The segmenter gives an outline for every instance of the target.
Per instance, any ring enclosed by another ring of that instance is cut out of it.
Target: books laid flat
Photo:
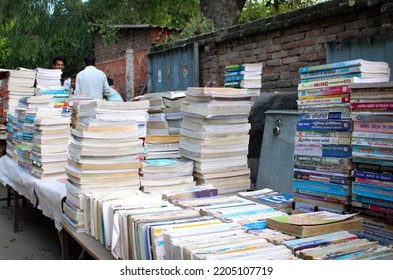
[[[281,231],[285,233],[299,237],[305,237],[329,233],[345,230],[352,231],[360,230],[362,227],[362,218],[353,214],[336,214],[325,211],[318,211],[320,212],[315,212],[277,217],[267,219],[267,226],[273,229]]]

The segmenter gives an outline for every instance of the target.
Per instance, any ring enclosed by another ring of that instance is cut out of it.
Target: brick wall
[[[214,79],[219,86],[223,86],[223,79],[226,65],[244,63],[263,62],[263,86],[262,91],[291,91],[296,89],[299,79],[298,69],[301,67],[326,63],[326,42],[339,42],[345,39],[384,35],[393,33],[393,2],[388,0],[356,0],[355,5],[349,7],[346,0],[335,0],[310,7],[264,19],[202,35],[169,45],[169,47],[195,42],[199,43],[200,75],[200,85],[205,85],[210,79]]]
[[[127,86],[126,71],[126,49],[134,49],[134,83],[133,92],[135,96],[139,95],[142,92],[146,85],[146,78],[147,74],[146,69],[146,49],[154,42],[155,42],[160,31],[160,29],[154,28],[149,28],[147,29],[123,29],[119,31],[119,41],[106,45],[100,36],[96,36],[95,41],[95,46],[96,66],[107,74],[107,76],[114,80],[114,84],[119,90],[124,100],[126,100],[126,90]]]

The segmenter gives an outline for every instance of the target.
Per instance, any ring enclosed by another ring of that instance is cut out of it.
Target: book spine
[[[328,200],[330,199],[339,201],[343,201],[344,204],[349,204],[350,200],[348,199],[351,197],[347,196],[344,196],[331,194],[318,191],[313,191],[301,189],[294,188],[294,193],[302,194],[320,197]]]
[[[325,175],[317,175],[309,174],[302,172],[294,172],[294,178],[297,179],[308,180],[312,181],[323,182],[341,185],[349,185],[351,181],[348,180],[348,179],[337,177],[333,177]]]
[[[295,179],[294,182],[294,188],[297,189],[316,191],[332,194],[344,196],[349,196],[351,193],[351,187],[344,185],[340,185],[323,182],[319,182]]]
[[[362,208],[367,209],[374,211],[385,213],[392,215],[393,215],[393,209],[391,208],[380,206],[372,204],[367,203],[363,203],[355,201],[353,201],[352,204],[353,206]]]
[[[357,115],[352,114],[352,120],[356,121],[360,121],[383,122],[393,122],[393,115],[379,115],[361,114],[355,114]]]
[[[348,96],[345,96],[341,97],[323,98],[310,99],[306,100],[298,100],[297,103],[299,105],[321,104],[325,104],[342,103],[346,103],[350,102],[350,97]]]
[[[363,74],[359,72],[357,73],[341,73],[331,76],[325,76],[309,78],[301,79],[300,82],[302,83],[306,83],[320,81],[334,79],[344,78],[361,77],[362,75]]]
[[[336,137],[332,138],[324,137],[303,137],[299,136],[301,137],[296,137],[295,140],[296,143],[312,143],[331,144],[339,144],[350,145],[351,143],[351,138],[346,138]]]
[[[303,67],[299,68],[299,73],[302,74],[310,72],[321,71],[333,69],[349,67],[360,66],[361,62],[361,60],[351,60],[349,61],[345,61],[328,64],[311,66]]]
[[[357,109],[380,109],[378,108],[385,109],[392,109],[393,107],[393,102],[381,102],[379,103],[352,103],[351,106],[352,108]]]
[[[351,93],[351,89],[346,85],[342,85],[340,86],[325,87],[314,89],[309,89],[298,91],[298,97],[315,96],[326,96],[340,94],[347,94]]]
[[[295,165],[294,171],[303,172],[309,174],[321,175],[332,176],[343,178],[347,178],[351,176],[351,172],[350,170],[340,169],[323,169],[312,167],[314,166]]]
[[[305,131],[314,130],[319,130],[326,131],[330,130],[339,131],[351,131],[352,127],[352,121],[348,120],[298,120],[297,125],[297,130]]]
[[[318,163],[336,164],[341,165],[341,164],[345,165],[349,165],[351,164],[351,160],[347,158],[343,158],[325,157],[317,156],[297,155],[295,154],[293,158],[294,158],[295,161],[301,161],[299,162],[312,161]]]
[[[391,134],[377,132],[359,131],[356,130],[352,132],[352,137],[359,138],[370,138],[387,139],[391,139]]]
[[[360,146],[354,145],[353,148],[353,152],[357,154],[377,155],[379,155],[388,157],[392,157],[393,160],[393,150],[392,148],[376,147],[364,146]]]
[[[300,198],[310,199],[317,200],[323,202],[334,203],[344,205],[349,205],[350,201],[346,199],[344,200],[340,200],[332,198],[321,196],[312,195],[308,194],[299,193],[295,193],[294,196],[294,200],[299,197]]]
[[[345,158],[350,158],[352,154],[350,146],[346,145],[327,145],[324,147],[313,147],[310,145],[318,145],[316,144],[307,144],[309,145],[301,144],[296,144],[294,153],[297,155],[306,156],[315,156],[324,157]],[[334,149],[332,148],[328,149],[327,146],[347,146],[349,150],[344,150]]]
[[[361,71],[361,67],[360,66],[357,66],[353,67],[347,67],[335,69],[330,69],[319,71],[312,72],[306,73],[300,75],[300,78],[303,79],[318,77],[322,77],[331,76],[342,74],[356,73]]]
[[[298,115],[298,120],[332,120],[345,119],[349,119],[352,117],[351,116],[350,112],[325,112],[321,113],[302,113]]]
[[[370,179],[375,180],[379,180],[393,182],[393,176],[391,175],[387,175],[379,173],[373,173],[369,172],[361,171],[354,170],[353,175],[354,176],[356,177]]]
[[[361,156],[360,157],[352,155],[352,160],[353,162],[362,163],[368,163],[381,165],[388,166],[393,166],[393,161],[389,160],[374,158],[367,157]]]
[[[386,139],[380,140],[382,139],[372,138],[352,138],[351,143],[352,145],[365,146],[382,147],[389,148],[393,148],[393,141],[391,141]]]
[[[298,137],[338,137],[347,138],[352,137],[352,133],[350,132],[346,132],[328,131],[296,131],[295,135]]]
[[[355,194],[363,196],[392,201],[393,201],[393,190],[392,188],[379,186],[364,184],[362,183],[354,182],[352,186],[352,193]]]
[[[354,121],[353,125],[355,131],[368,132],[387,133],[393,133],[393,125],[392,123],[384,122],[368,122],[358,121]]]
[[[310,89],[321,88],[335,86],[342,86],[350,84],[348,83],[353,83],[354,79],[355,78],[338,78],[334,79],[331,79],[322,81],[318,81],[306,83],[299,83],[298,86],[298,90],[300,91]]]
[[[294,210],[306,213],[312,212],[316,212],[317,211],[317,207],[313,205],[308,204],[295,201],[293,201],[292,208]]]
[[[393,175],[393,167],[391,166],[385,166],[376,164],[366,163],[356,163],[354,167],[355,170],[362,171],[378,173],[383,173]]]
[[[375,180],[366,178],[356,177],[355,178],[355,182],[367,184],[372,185],[386,187],[393,187],[393,183],[388,181]]]
[[[364,196],[359,195],[355,194],[352,194],[352,201],[355,201],[361,203],[365,203],[372,204],[384,207],[392,208],[393,210],[393,202],[388,201],[386,200],[380,199]]]

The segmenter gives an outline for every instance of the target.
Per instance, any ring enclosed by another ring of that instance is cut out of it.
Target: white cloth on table
[[[43,212],[43,214],[54,221],[56,229],[60,231],[62,228],[61,224],[62,214],[62,201],[66,194],[66,188],[65,184],[55,179],[42,180],[34,177],[20,167],[11,159],[7,156],[0,157],[0,180],[9,185],[17,192],[25,197],[34,205]]]

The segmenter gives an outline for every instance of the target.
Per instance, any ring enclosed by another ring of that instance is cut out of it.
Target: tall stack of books
[[[42,89],[48,89],[61,87],[61,80],[62,70],[60,69],[52,69],[40,68],[36,68],[37,75],[36,76],[36,87]]]
[[[181,123],[183,118],[183,114],[181,111],[181,105],[185,99],[185,91],[168,91],[162,95],[162,100],[163,100],[165,116],[168,123],[168,127],[169,135],[180,135]]]
[[[65,168],[67,161],[69,139],[70,137],[70,117],[62,115],[63,109],[61,108],[37,108],[26,112],[26,117],[34,121],[34,129],[31,158],[32,156],[32,168],[31,172],[32,176],[41,179],[57,179],[65,177]]]
[[[194,161],[194,176],[198,184],[211,184],[218,189],[220,194],[249,190],[250,186],[250,171],[247,164],[247,160],[250,124],[248,122],[248,115],[251,109],[252,104],[249,100],[252,95],[248,93],[246,89],[223,88],[215,88],[207,87],[203,88],[189,87],[186,94],[186,99],[181,108],[184,114],[181,131],[181,137],[179,146],[179,150],[182,157],[187,158]]]
[[[393,212],[393,97],[393,82],[350,84],[351,92],[351,97],[352,117],[354,124],[352,139],[353,150],[352,155],[352,159],[354,163],[354,168],[353,175],[355,178],[352,188],[352,210],[364,214],[364,225],[360,235],[369,239],[378,241],[384,244],[388,244],[393,242],[393,220],[392,216]]]
[[[138,157],[142,151],[142,140],[139,139],[139,134],[136,123],[130,119],[132,114],[126,108],[130,109],[136,102],[128,102],[124,103],[104,101],[97,101],[96,118],[87,120],[82,123],[77,123],[76,128],[72,130],[72,134],[73,138],[69,146],[69,157],[66,172],[68,179],[66,183],[67,189],[67,196],[82,197],[84,193],[89,192],[136,190],[140,189],[139,170],[141,163]],[[65,215],[65,219],[71,226],[80,231],[84,230],[84,223],[82,215],[78,215],[78,211],[84,211],[83,205],[73,205],[70,201],[66,200],[68,207],[74,210],[74,216],[70,216],[68,212]],[[73,201],[81,201],[77,199]]]
[[[8,97],[8,87],[9,71],[1,71],[0,69],[0,156],[4,155],[6,151],[7,128],[6,125],[6,113],[5,108],[6,104],[6,100]]]
[[[146,150],[145,159],[155,159],[176,158],[180,158],[179,147],[180,135],[171,135],[149,136],[149,135],[145,137],[144,144]]]
[[[390,69],[387,63],[356,59],[358,60],[344,61],[335,63],[299,68],[301,82],[298,86],[298,108],[300,112],[298,119],[295,146],[294,198],[296,210],[305,211],[323,210],[345,212],[350,211],[350,200],[352,180],[351,171],[353,167],[351,159],[352,155],[351,136],[352,127],[349,83],[363,83],[371,81],[388,81],[390,74]]]
[[[252,92],[259,93],[262,86],[262,63],[247,63],[243,64],[231,65],[226,66],[226,70],[224,82],[224,87],[245,88]]]
[[[172,190],[180,190],[195,186],[194,179],[192,175],[193,171],[193,164],[192,160],[171,158],[162,159],[148,159],[143,161],[140,180],[141,184],[141,190],[150,193]]]
[[[23,68],[19,68],[15,70],[9,70],[3,69],[9,71],[10,75],[7,83],[8,87],[8,96],[6,104],[5,111],[9,113],[14,113],[17,106],[20,98],[34,96],[34,86],[36,78],[36,73],[34,70]]]
[[[21,167],[29,173],[32,171],[32,159],[31,155],[35,124],[34,123],[34,116],[31,114],[38,108],[50,108],[54,106],[51,98],[45,97],[31,96],[33,97],[24,97],[19,100],[18,106],[15,110],[15,116],[11,118],[12,114],[8,114],[9,118],[12,135],[9,139],[7,145],[9,145],[11,158]]]

